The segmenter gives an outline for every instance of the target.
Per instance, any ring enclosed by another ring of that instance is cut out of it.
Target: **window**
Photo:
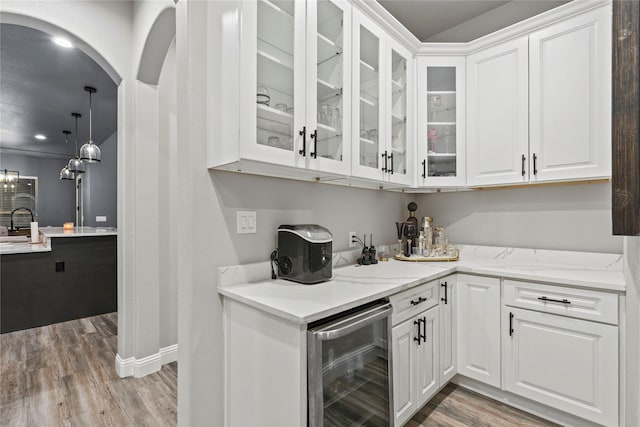
[[[16,184],[0,184],[0,225],[10,227],[10,221],[11,213],[14,209],[22,207],[30,209],[35,215],[37,210],[37,177],[20,177]],[[27,228],[30,226],[31,216],[27,210],[21,210],[14,213],[14,228]]]

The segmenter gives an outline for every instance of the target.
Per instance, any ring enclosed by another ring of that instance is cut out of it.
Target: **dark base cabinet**
[[[117,255],[116,236],[102,236],[100,237],[74,237],[52,238],[52,252],[17,254],[7,254],[0,256],[0,332],[4,333],[117,311]]]

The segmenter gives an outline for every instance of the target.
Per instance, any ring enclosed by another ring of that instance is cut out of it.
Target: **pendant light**
[[[89,163],[97,163],[101,161],[101,154],[100,149],[97,145],[93,143],[92,136],[92,112],[91,97],[92,93],[96,93],[97,91],[94,87],[86,86],[83,89],[89,93],[90,108],[89,109],[89,138],[88,142],[83,145],[80,150],[80,159]]]
[[[71,158],[68,163],[67,168],[76,174],[85,173],[85,165],[83,161],[79,158],[78,153],[78,118],[83,117],[78,113],[70,113],[75,119],[75,152],[74,150],[75,157]]]
[[[66,164],[61,170],[60,173],[59,179],[62,180],[75,180],[75,174],[71,171],[68,168]],[[68,153],[68,136],[71,132],[67,130],[62,130],[65,135],[65,149],[67,155]]]

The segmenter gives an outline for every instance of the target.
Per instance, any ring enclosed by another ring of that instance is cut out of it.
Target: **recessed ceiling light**
[[[72,48],[74,46],[73,45],[69,39],[62,37],[55,37],[51,40],[53,40],[53,42],[62,47],[68,48]]]
[[[39,140],[46,140],[46,136],[45,136],[41,134],[37,134],[36,136],[35,134],[35,138]]]

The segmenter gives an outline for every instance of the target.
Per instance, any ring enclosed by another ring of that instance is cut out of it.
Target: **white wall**
[[[101,163],[85,163],[85,171],[83,184],[84,198],[83,204],[84,216],[84,225],[95,227],[117,227],[117,134],[115,133],[100,144],[101,154]],[[96,216],[107,216],[107,222],[96,222]]]
[[[160,270],[159,279],[160,294],[159,299],[160,308],[159,327],[159,343],[160,349],[178,343],[178,266],[176,261],[177,255],[177,222],[181,220],[184,209],[176,203],[178,170],[177,166],[178,156],[177,125],[176,59],[175,40],[167,53],[158,83],[158,101],[159,105],[158,116],[159,132],[158,136],[159,166],[158,184],[160,189],[158,202],[159,228],[157,232],[159,239],[159,266]]]
[[[462,243],[469,244],[600,252],[622,253],[622,238],[611,234],[611,187],[609,183],[599,184],[570,185],[448,193],[438,193],[423,195],[419,204],[421,214],[434,217],[434,224],[445,226],[447,237],[451,243]]]

